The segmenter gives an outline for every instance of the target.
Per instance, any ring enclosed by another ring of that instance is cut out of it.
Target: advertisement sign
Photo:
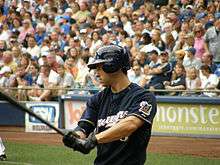
[[[154,120],[153,129],[154,132],[170,133],[181,134],[190,134],[205,135],[203,134],[210,135],[220,135],[220,105],[200,104],[177,104],[163,103],[159,103],[157,114]]]
[[[157,113],[154,119],[153,128],[153,132],[159,135],[165,134],[174,135],[197,135],[202,137],[202,135],[216,135],[220,138],[220,105],[202,104],[188,104],[162,103],[158,103],[157,109]],[[76,127],[77,122],[80,118],[80,117],[84,110],[86,102],[84,101],[80,101],[64,100],[65,118],[65,129],[72,129]]]
[[[65,109],[64,113],[65,123],[64,121],[65,125],[65,128],[68,129],[73,129],[77,126],[77,122],[78,122],[82,114],[85,109],[86,105],[85,107],[86,102],[84,101],[77,101],[67,100],[65,101],[64,102],[64,111]]]
[[[26,103],[26,106],[31,109],[31,110],[42,118],[49,122],[53,125],[58,128],[59,110],[59,103],[53,102],[30,102]],[[26,113],[25,118],[25,131],[28,132],[35,132],[50,133],[54,133],[55,131],[50,128],[46,125],[44,124],[34,117]]]

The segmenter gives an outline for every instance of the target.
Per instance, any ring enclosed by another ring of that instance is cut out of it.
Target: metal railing
[[[29,86],[24,86],[26,87],[3,87],[5,88],[0,87],[0,90],[4,91],[10,95],[14,97],[16,97],[15,94],[19,91],[24,91],[27,93],[28,90],[42,90],[42,91],[46,90],[57,91],[59,90],[64,91],[64,96],[65,94],[69,95],[76,94],[87,95],[91,95],[101,90],[101,88],[97,88],[81,87],[70,87],[66,88],[60,87],[45,87],[45,88]],[[174,96],[180,95],[185,96],[189,96],[191,95],[189,94],[197,95],[199,96],[200,94],[205,93],[216,93],[216,97],[220,97],[220,91],[219,89],[211,90],[203,89],[189,90],[165,89],[153,89],[155,90],[146,89],[147,91],[155,93],[155,95],[159,95],[170,96],[174,93],[173,97]],[[25,100],[19,100],[22,101],[29,101],[27,100],[29,99]],[[10,92],[12,93],[14,94],[10,94]],[[177,93],[177,95],[174,94]],[[188,93],[189,95],[187,95]],[[186,95],[183,95],[184,94]],[[28,95],[27,97],[28,98]]]

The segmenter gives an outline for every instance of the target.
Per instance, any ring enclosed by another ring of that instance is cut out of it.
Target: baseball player
[[[6,160],[5,150],[5,146],[3,144],[1,137],[0,138],[0,161],[2,161]]]
[[[124,48],[114,45],[110,45],[108,46],[103,46],[97,50],[94,61],[88,64],[89,69],[96,69],[96,75],[102,85],[106,88],[102,91],[94,95],[88,100],[86,108],[75,130],[66,134],[63,138],[63,142],[66,146],[71,148],[84,154],[88,154],[91,150],[97,146],[97,156],[94,162],[95,165],[143,165],[146,159],[146,150],[151,134],[153,119],[156,113],[156,101],[155,96],[151,93],[149,93],[136,84],[130,82],[127,76],[127,72],[130,68],[129,52]]]

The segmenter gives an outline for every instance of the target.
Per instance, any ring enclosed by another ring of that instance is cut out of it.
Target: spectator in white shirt
[[[198,71],[199,70],[202,64],[200,60],[195,57],[196,49],[191,47],[192,48],[187,49],[186,54],[186,56],[184,56],[183,64],[186,70],[191,67],[195,67]]]
[[[201,89],[206,90],[215,90],[219,82],[219,78],[216,76],[218,75],[216,75],[211,72],[211,68],[207,65],[203,65],[201,68]],[[203,92],[202,96],[214,97],[218,95],[217,94],[216,92]]]
[[[40,55],[41,50],[40,52],[40,47],[38,46],[34,37],[35,36],[30,35],[28,38],[28,45],[27,52],[32,55],[30,56],[33,58],[37,57],[38,59]]]

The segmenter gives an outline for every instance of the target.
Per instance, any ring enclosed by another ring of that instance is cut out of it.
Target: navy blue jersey
[[[162,67],[162,73],[158,74],[154,74],[151,79],[149,83],[150,86],[154,86],[155,84],[162,83],[165,81],[170,81],[171,76],[172,72],[172,67],[170,63],[166,63],[164,64],[159,64],[154,67],[154,68],[161,67]]]
[[[185,80],[186,82],[185,77],[186,79],[185,75],[181,75],[177,77],[176,78],[176,79],[171,81],[171,86],[176,86],[181,85],[186,86],[186,84]]]
[[[153,119],[156,113],[156,100],[154,95],[144,90],[144,89],[133,83],[131,83],[127,88],[122,91],[118,93],[112,93],[111,88],[105,88],[104,90],[93,96],[88,100],[86,109],[83,114],[79,122],[79,126],[81,122],[87,123],[95,129],[96,128],[97,133],[104,131],[112,126],[118,122],[122,119],[128,116],[135,116],[139,118],[144,121],[144,124],[129,136],[119,140],[108,143],[102,144],[98,144],[97,149],[97,156],[94,163],[96,165],[120,165],[124,164],[131,165],[143,165],[146,159],[146,149],[150,138]],[[85,132],[89,133],[93,129],[88,129],[88,127],[84,127]]]

